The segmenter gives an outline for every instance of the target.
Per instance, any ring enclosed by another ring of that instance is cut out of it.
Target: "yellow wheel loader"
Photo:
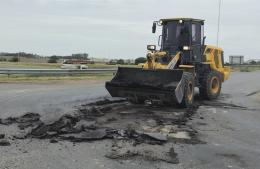
[[[106,89],[108,90],[112,97],[123,97],[128,99],[134,103],[140,104],[146,101],[154,102],[158,102],[166,104],[176,104],[189,109],[193,104],[194,96],[194,88],[198,86],[200,95],[203,99],[214,99],[219,96],[221,89],[222,83],[229,78],[231,68],[224,66],[224,58],[222,49],[214,46],[205,45],[204,28],[204,20],[188,18],[173,18],[171,19],[162,19],[153,23],[152,32],[155,33],[157,26],[162,26],[162,34],[159,36],[158,45],[160,49],[156,51],[156,45],[147,45],[147,62],[140,68],[127,68],[119,67],[117,72],[114,77],[110,82],[106,82]]]

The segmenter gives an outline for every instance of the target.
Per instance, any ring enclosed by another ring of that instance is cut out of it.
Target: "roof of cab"
[[[187,18],[165,18],[167,19],[162,19],[160,20],[164,22],[171,21],[177,21],[181,20],[186,21],[192,21],[199,22],[203,22],[205,21],[201,19]]]

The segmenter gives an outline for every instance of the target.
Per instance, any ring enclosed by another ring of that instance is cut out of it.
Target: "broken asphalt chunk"
[[[66,134],[60,135],[60,138],[70,140],[75,142],[88,141],[100,140],[106,138],[107,135],[108,137],[108,134],[106,130],[107,129],[98,129],[96,130],[92,130],[84,131],[80,133]]]
[[[0,139],[3,139],[5,136],[5,134],[0,134]]]
[[[166,142],[167,140],[167,136],[164,135],[160,133],[143,133],[143,135],[150,137],[152,139],[158,140],[159,141]]]
[[[177,154],[168,154],[171,152],[163,153],[159,153],[152,150],[145,150],[130,149],[126,149],[122,148],[114,151],[111,151],[104,156],[110,159],[118,159],[125,160],[137,157],[142,158],[146,160],[153,161],[163,161],[168,163],[177,164],[179,163],[179,161],[177,157]],[[170,151],[172,151],[171,149]]]
[[[59,142],[55,139],[51,139],[50,142],[51,143],[57,143]]]
[[[77,131],[81,131],[87,129],[95,129],[96,128],[95,124],[96,126],[96,121],[92,121],[80,120],[79,123],[78,121],[74,127]]]
[[[10,146],[11,145],[9,141],[5,139],[1,139],[3,140],[0,140],[0,146]]]

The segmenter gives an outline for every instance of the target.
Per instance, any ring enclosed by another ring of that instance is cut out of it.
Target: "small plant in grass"
[[[125,64],[124,60],[123,59],[119,59],[118,61],[117,59],[117,64],[121,64],[121,65]]]
[[[10,59],[9,62],[19,62],[19,58],[18,57],[14,57]]]
[[[4,62],[8,60],[5,58],[0,58],[0,62]]]
[[[249,67],[244,67],[240,69],[240,72],[251,72],[252,70],[251,71]]]
[[[59,58],[56,56],[51,56],[48,61],[48,63],[57,63]]]

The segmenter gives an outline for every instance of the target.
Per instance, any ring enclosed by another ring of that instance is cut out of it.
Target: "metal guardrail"
[[[61,74],[65,75],[82,74],[96,74],[109,73],[113,73],[117,71],[117,69],[85,69],[81,70],[73,69],[0,69],[0,74],[12,75],[13,74],[20,74],[37,75],[44,75]]]

